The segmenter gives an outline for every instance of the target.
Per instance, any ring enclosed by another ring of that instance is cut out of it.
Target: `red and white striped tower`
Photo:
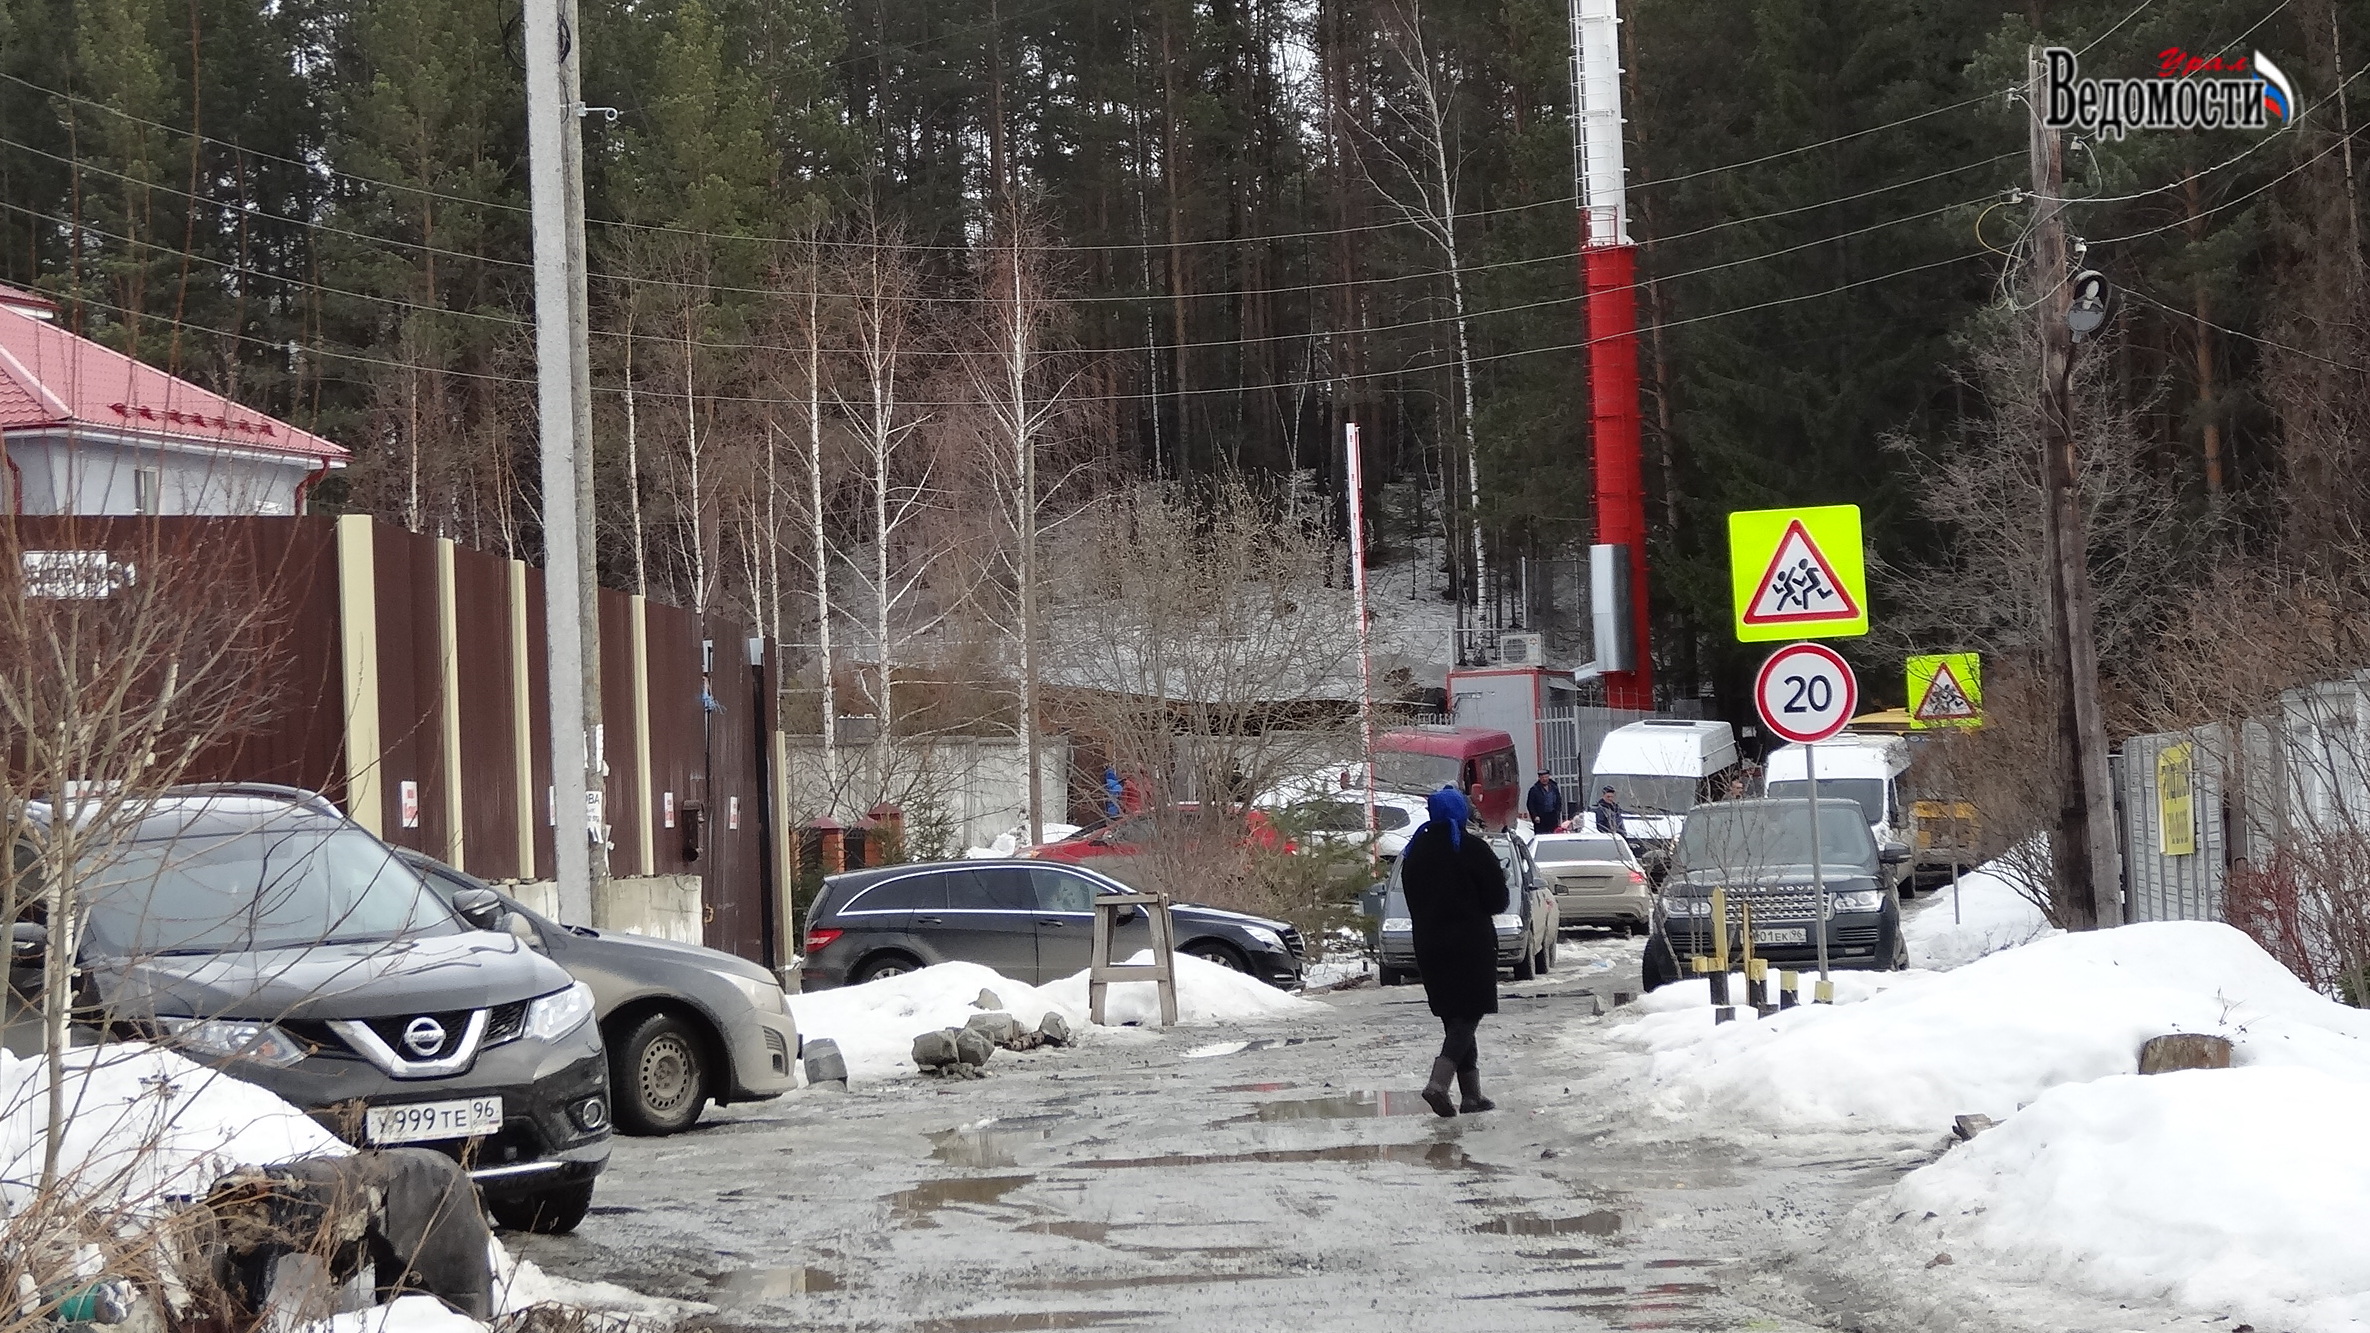
[[[1622,132],[1619,24],[1615,0],[1572,0],[1575,120],[1575,171],[1590,376],[1597,542],[1626,547],[1631,588],[1635,654],[1630,669],[1604,675],[1608,706],[1652,710],[1653,694],[1636,326],[1635,248],[1628,229]]]

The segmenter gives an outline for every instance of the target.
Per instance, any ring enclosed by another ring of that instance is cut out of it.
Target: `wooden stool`
[[[1174,931],[1166,894],[1124,893],[1097,895],[1089,981],[1090,1019],[1097,1025],[1104,1025],[1108,985],[1114,981],[1152,980],[1157,986],[1163,1027],[1177,1024],[1178,1010],[1174,978]],[[1147,911],[1151,925],[1152,961],[1148,964],[1114,964],[1111,959],[1113,938],[1123,910],[1140,907]]]

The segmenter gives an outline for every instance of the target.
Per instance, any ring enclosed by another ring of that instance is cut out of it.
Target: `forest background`
[[[1593,535],[1564,5],[1548,0],[587,0],[581,14],[603,581],[693,607],[722,607],[812,651],[834,602],[856,656],[886,664],[898,639],[944,674],[957,621],[1008,613],[1016,563],[987,529],[1140,488],[1235,523],[1247,495],[1338,535],[1343,425],[1362,427],[1380,562],[1422,557],[1476,626],[1523,620],[1521,569],[1579,555]],[[2123,292],[2109,336],[2087,346],[2079,394],[2110,695],[2119,729],[2229,714],[2241,694],[2358,663],[2370,438],[2358,137],[2370,0],[2034,0],[2017,7],[1876,0],[1631,0],[1624,12],[1631,221],[1641,247],[1641,373],[1661,687],[1739,716],[1750,660],[1727,635],[1724,512],[1773,504],[1859,503],[1878,564],[1877,635],[1853,648],[1883,699],[1903,648],[1990,651],[2006,700],[2043,642],[2033,435],[2026,111],[2012,97],[2034,42],[2077,46],[2091,74],[2153,76],[2167,52],[2272,56],[2298,83],[2298,121],[2273,131],[2145,132],[2069,152],[2070,226]],[[317,500],[532,559],[539,552],[519,13],[504,0],[0,0],[0,281],[52,294],[87,335],[348,444],[357,459]],[[1022,415],[1048,463],[1023,477],[1009,441]],[[1019,381],[994,359],[1019,327],[1032,338]],[[2237,625],[2275,661],[2227,661]]]

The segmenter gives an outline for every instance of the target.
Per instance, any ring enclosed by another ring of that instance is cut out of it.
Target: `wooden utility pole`
[[[2099,677],[2093,594],[2089,576],[2071,398],[2074,349],[2066,318],[2072,299],[2072,265],[2062,205],[2063,144],[2058,134],[2041,123],[2044,92],[2037,52],[2028,57],[2031,174],[2035,206],[2033,286],[2040,341],[2040,441],[2045,510],[2043,532],[2050,610],[2052,667],[2058,680],[2058,756],[2061,788],[2055,871],[2058,911],[2068,929],[2085,929],[2122,923],[2120,876]]]

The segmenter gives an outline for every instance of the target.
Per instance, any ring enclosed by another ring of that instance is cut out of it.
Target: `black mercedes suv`
[[[379,840],[310,793],[238,788],[171,792],[131,809],[119,828],[91,841],[78,878],[77,1025],[102,1039],[151,1040],[273,1091],[357,1146],[433,1146],[467,1166],[499,1224],[558,1233],[580,1222],[611,1148],[608,1071],[589,989],[501,927],[502,905],[491,895],[445,901]],[[17,925],[9,988],[16,1008],[36,1000],[49,925]],[[55,813],[36,808],[31,837],[48,836]]]
[[[1816,962],[1820,913],[1814,879],[1810,801],[1799,799],[1751,799],[1702,804],[1689,813],[1676,845],[1671,872],[1662,887],[1644,957],[1642,985],[1646,991],[1692,975],[1692,958],[1716,951],[1711,892],[1723,888],[1732,958],[1741,951],[1745,912],[1750,907],[1754,953],[1784,967],[1800,968]],[[1825,927],[1830,968],[1895,971],[1908,965],[1892,871],[1912,854],[1905,845],[1875,843],[1860,807],[1847,799],[1820,802],[1815,857],[1828,902]]]

